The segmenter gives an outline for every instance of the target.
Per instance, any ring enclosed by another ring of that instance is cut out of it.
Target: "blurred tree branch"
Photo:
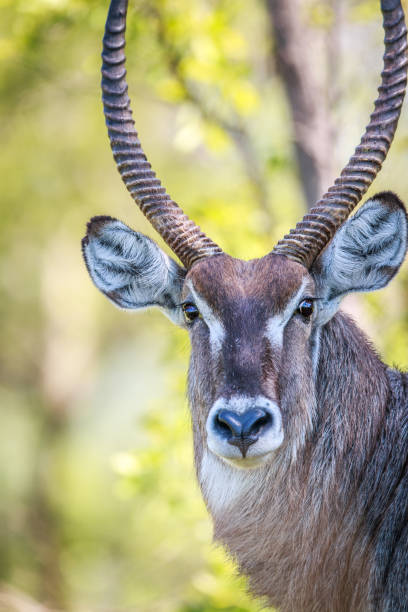
[[[42,602],[56,609],[66,609],[66,586],[61,564],[62,544],[62,520],[61,513],[52,501],[47,474],[47,470],[54,460],[55,449],[63,442],[67,426],[67,419],[61,414],[59,406],[55,406],[45,403],[41,415],[42,421],[38,439],[36,453],[33,459],[32,481],[29,502],[27,525],[31,536],[38,566],[38,594]],[[44,397],[46,403],[50,398]]]
[[[275,44],[272,51],[278,73],[285,89],[293,121],[295,150],[299,171],[300,179],[307,203],[309,208],[318,201],[328,187],[331,179],[332,131],[329,119],[326,98],[317,77],[316,62],[311,52],[310,33],[302,21],[299,0],[266,0],[266,7]]]
[[[227,117],[223,112],[208,101],[198,87],[185,75],[182,64],[183,56],[179,49],[174,44],[169,36],[163,11],[153,5],[149,5],[149,12],[156,22],[158,40],[171,73],[181,88],[185,100],[191,102],[199,111],[205,120],[214,124],[226,132],[234,144],[243,164],[244,171],[252,188],[259,208],[265,213],[263,227],[267,234],[272,226],[272,214],[269,204],[269,191],[265,170],[257,152],[252,138],[245,124],[237,113],[230,109]]]
[[[335,99],[334,95],[326,94],[322,70],[316,70],[316,54],[312,48],[310,28],[304,26],[300,0],[266,0],[265,4],[274,42],[271,51],[274,63],[285,90],[293,122],[294,146],[300,181],[305,200],[309,208],[322,196],[332,180],[333,148],[336,133],[328,111]],[[259,206],[271,225],[268,182],[264,165],[260,159],[253,140],[243,119],[231,108],[226,112],[209,100],[198,85],[186,75],[183,69],[183,53],[173,41],[169,34],[163,9],[151,3],[147,9],[155,21],[158,41],[171,73],[180,87],[185,100],[190,102],[198,109],[205,120],[214,124],[228,134],[241,158],[245,172]],[[337,28],[330,28],[324,49],[329,73],[337,60],[335,47],[338,40]],[[330,0],[330,10],[338,14],[338,2]]]
[[[7,585],[0,585],[0,610],[7,612],[57,612],[56,608],[50,609],[37,602],[25,594]]]
[[[337,109],[343,97],[342,75],[341,56],[339,52],[341,48],[341,38],[345,23],[345,19],[346,7],[343,0],[328,0],[332,13],[332,20],[331,27],[327,28],[325,39],[325,49],[327,56],[327,66],[325,86],[326,96],[326,106],[330,114],[328,126],[331,151],[330,164],[329,171],[336,165],[336,155],[339,133],[337,122],[333,118],[333,111]],[[329,181],[322,187],[326,190],[333,176],[328,176]]]

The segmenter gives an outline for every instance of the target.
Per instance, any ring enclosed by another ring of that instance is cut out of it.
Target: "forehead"
[[[312,294],[314,288],[313,281],[305,267],[282,256],[270,254],[260,259],[245,262],[224,254],[197,262],[189,272],[187,276],[184,291],[186,297],[191,287],[220,315],[232,306],[249,305],[266,312],[281,312],[289,300],[304,285],[305,293]]]

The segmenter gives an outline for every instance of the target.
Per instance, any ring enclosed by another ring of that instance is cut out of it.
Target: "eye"
[[[188,322],[191,322],[200,317],[200,313],[196,305],[190,302],[186,302],[182,304],[182,308],[185,318]]]
[[[311,299],[305,299],[299,304],[298,308],[298,312],[303,316],[306,318],[308,318],[312,315],[314,307],[313,300]]]

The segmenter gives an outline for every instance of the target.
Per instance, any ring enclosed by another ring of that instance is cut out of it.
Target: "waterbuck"
[[[350,292],[382,289],[398,271],[407,252],[408,224],[405,207],[393,192],[378,193],[348,219],[377,174],[393,139],[405,93],[407,65],[404,15],[399,0],[381,0],[385,34],[384,70],[374,111],[359,146],[332,187],[293,230],[262,258],[245,262],[227,255],[195,225],[167,194],[146,159],[134,127],[125,78],[125,33],[127,0],[111,0],[103,46],[102,88],[105,116],[114,157],[123,180],[137,204],[183,265],[174,262],[150,239],[110,217],[93,217],[82,245],[85,261],[94,284],[116,305],[127,310],[158,306],[172,321],[189,331],[192,349],[188,386],[192,417],[196,468],[203,495],[214,522],[215,539],[223,543],[249,580],[251,589],[283,612],[329,611],[408,610],[408,374],[385,366],[365,336],[347,316],[338,312],[341,299]]]

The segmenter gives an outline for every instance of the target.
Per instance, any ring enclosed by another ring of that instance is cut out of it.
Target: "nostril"
[[[272,423],[272,417],[269,413],[262,409],[252,409],[245,413],[244,412],[243,435],[249,435],[253,436],[258,434],[264,427]]]
[[[215,425],[218,432],[228,436],[241,436],[243,432],[242,431],[242,424],[240,416],[236,413],[230,410],[222,409],[217,413],[215,420]]]
[[[217,430],[225,434],[231,434],[231,429],[228,424],[224,422],[224,420],[217,415],[216,420],[216,426]]]

